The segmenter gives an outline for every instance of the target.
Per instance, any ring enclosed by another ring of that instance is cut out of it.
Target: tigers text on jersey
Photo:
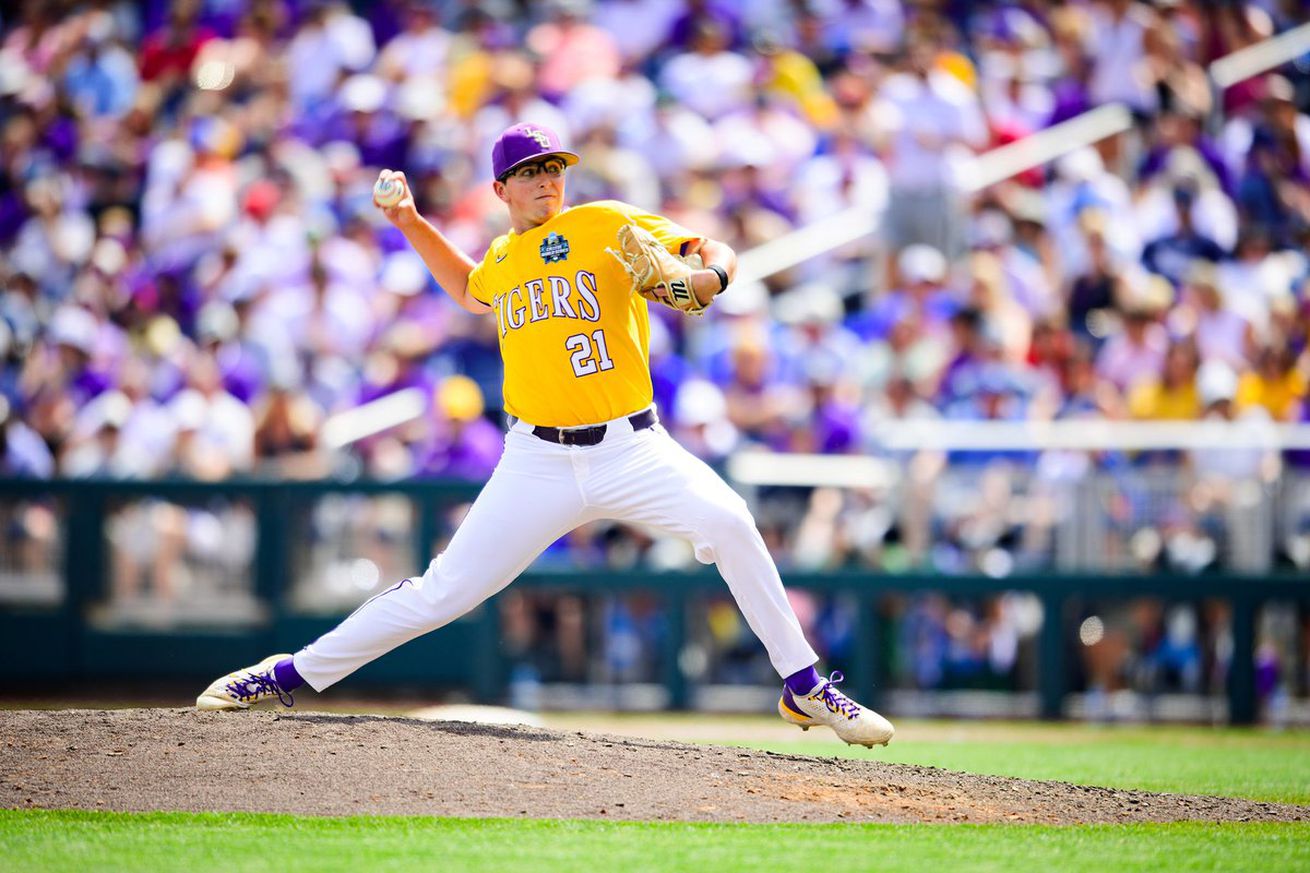
[[[649,338],[648,302],[633,292],[631,279],[616,256],[605,250],[617,248],[617,229],[630,222],[648,230],[669,250],[679,254],[684,244],[701,238],[672,221],[617,201],[598,201],[565,210],[550,220],[521,234],[513,232],[497,238],[467,280],[470,294],[494,309],[504,367],[504,404],[507,412],[531,424],[559,427],[583,426],[616,419],[649,406],[653,398],[648,356]]]

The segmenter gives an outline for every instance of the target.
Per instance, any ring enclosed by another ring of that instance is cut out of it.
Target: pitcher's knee
[[[701,534],[704,540],[711,544],[723,543],[745,538],[753,538],[759,536],[755,522],[744,501],[739,499],[717,506],[703,518]]]
[[[468,568],[455,568],[439,559],[433,561],[428,570],[416,583],[416,588],[428,614],[440,621],[448,621],[470,611],[487,598],[487,580],[485,574],[470,572]]]

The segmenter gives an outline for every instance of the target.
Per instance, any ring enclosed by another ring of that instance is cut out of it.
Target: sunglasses
[[[517,178],[526,181],[534,181],[542,172],[553,179],[561,177],[565,171],[567,165],[562,161],[555,158],[523,165],[505,175],[504,179]]]

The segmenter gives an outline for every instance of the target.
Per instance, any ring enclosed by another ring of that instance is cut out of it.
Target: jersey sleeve
[[[485,258],[481,263],[480,262],[468,276],[467,285],[468,294],[475,299],[487,305],[491,305],[491,302],[486,295],[482,279],[486,263]]]
[[[489,266],[497,252],[502,251],[505,245],[505,237],[500,237],[492,242],[482,260],[469,275],[467,281],[467,289],[470,296],[488,306],[493,305],[492,294],[487,291],[484,279],[486,270]]]
[[[648,231],[672,253],[683,255],[688,243],[704,239],[704,235],[696,233],[667,218],[618,201],[607,201],[601,204],[619,213],[623,219],[623,223],[633,223]]]

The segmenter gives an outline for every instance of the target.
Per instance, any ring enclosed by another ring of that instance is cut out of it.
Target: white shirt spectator
[[[212,460],[216,469],[228,468],[233,471],[249,470],[253,461],[254,420],[250,408],[221,388],[207,395],[191,387],[179,393],[168,406],[178,435],[193,434],[195,442],[194,457]]]
[[[769,145],[772,158],[767,167],[767,171],[783,179],[814,155],[817,139],[814,129],[788,110],[770,105],[755,110],[731,113],[715,123],[714,130],[721,151],[731,151],[736,144],[747,142],[763,142]]]
[[[1202,360],[1221,360],[1239,372],[1249,366],[1246,354],[1247,337],[1250,330],[1248,321],[1237,313],[1223,308],[1212,311],[1200,311],[1195,328],[1195,339],[1199,355]]]
[[[151,172],[142,203],[142,228],[145,241],[152,251],[152,257],[160,267],[191,265],[204,254],[221,246],[222,234],[235,219],[237,211],[237,179],[232,166],[221,164],[190,170],[190,149],[183,144],[176,144],[186,151],[187,169],[176,175],[172,166],[156,175]]]
[[[896,188],[923,190],[957,186],[972,164],[972,150],[983,146],[986,138],[986,127],[975,95],[950,74],[934,70],[924,80],[910,74],[897,74],[887,80],[872,111],[882,116],[892,138],[886,165]]]
[[[366,293],[382,267],[382,261],[379,251],[374,247],[367,247],[356,240],[348,237],[334,235],[323,242],[319,249],[318,256],[333,280],[359,292]]]
[[[1090,147],[1083,147],[1057,160],[1057,179],[1046,190],[1048,226],[1061,257],[1062,268],[1067,276],[1078,276],[1090,270],[1090,256],[1085,238],[1078,224],[1079,216],[1084,209],[1096,209],[1105,214],[1104,238],[1111,251],[1121,263],[1136,263],[1141,257],[1142,241],[1137,227],[1131,192],[1123,180],[1106,171],[1098,153]]]
[[[651,134],[639,139],[626,125],[619,128],[619,140],[643,153],[660,179],[667,182],[683,172],[703,169],[715,163],[718,151],[713,129],[705,119],[685,107],[674,104],[660,107],[653,116]]]
[[[1021,132],[1033,132],[1044,128],[1051,117],[1055,104],[1053,93],[1045,82],[1023,81],[1019,69],[985,71],[980,84],[983,105],[987,116],[993,126]]]
[[[247,218],[234,228],[230,238],[236,245],[239,253],[236,269],[243,273],[249,271],[258,272],[264,280],[280,285],[303,281],[311,258],[303,220],[300,216],[284,213],[274,215],[263,223]]]
[[[697,52],[688,52],[676,56],[667,63],[660,77],[661,85],[682,103],[707,119],[713,120],[748,105],[753,71],[750,61],[742,55],[727,50],[708,55]]]
[[[342,71],[348,69],[346,65],[337,40],[327,27],[308,23],[291,39],[285,54],[290,93],[294,103],[302,108],[330,99]]]
[[[407,29],[396,35],[383,48],[378,58],[377,73],[399,82],[410,77],[444,74],[453,38],[449,32],[434,24],[420,31]]]
[[[346,2],[338,2],[331,8],[326,25],[328,36],[343,67],[351,71],[364,70],[372,64],[377,52],[371,26],[365,19],[352,13]]]
[[[791,189],[800,222],[806,224],[828,216],[849,206],[861,206],[869,209],[875,214],[881,213],[887,206],[889,184],[888,175],[882,163],[873,155],[854,150],[853,140],[850,148],[828,152],[809,159],[796,170]]]
[[[74,423],[73,436],[83,447],[66,461],[65,472],[71,475],[84,475],[95,467],[102,467],[116,477],[131,478],[154,478],[164,473],[175,437],[176,423],[169,411],[149,396],[132,403],[121,391],[113,390],[100,394],[79,411]],[[83,442],[91,439],[106,425],[117,426],[120,431],[112,457],[105,458],[95,455],[95,442]]]
[[[1126,330],[1109,338],[1097,356],[1096,369],[1098,375],[1126,393],[1138,384],[1158,378],[1162,371],[1168,344],[1168,335],[1160,324],[1152,323],[1147,325],[1141,344],[1133,342]]]
[[[1222,262],[1217,266],[1216,279],[1223,294],[1224,306],[1243,317],[1255,330],[1260,337],[1267,332],[1271,302],[1290,295],[1294,280],[1306,274],[1306,257],[1299,252],[1284,251],[1267,255],[1257,260],[1236,259]]]
[[[1091,11],[1093,27],[1089,37],[1089,56],[1095,60],[1089,88],[1093,104],[1099,104],[1122,101],[1137,109],[1153,113],[1159,100],[1147,79],[1144,68],[1144,37],[1154,20],[1150,10],[1133,1],[1122,16],[1116,16],[1103,4],[1096,5]]]
[[[14,268],[36,278],[47,291],[63,295],[74,278],[76,268],[85,263],[91,252],[95,237],[95,223],[85,211],[68,209],[64,211],[48,222],[39,217],[29,218],[21,227],[14,242],[10,259]]]
[[[613,78],[592,78],[581,83],[566,93],[561,106],[573,130],[586,131],[601,125],[626,130],[630,140],[650,135],[657,91],[649,79],[638,74],[629,74]]]
[[[255,314],[261,332],[279,324],[299,351],[317,354],[334,354],[352,357],[362,355],[375,330],[373,314],[364,298],[358,293],[338,283],[329,281],[321,309],[316,309],[313,291],[309,285],[304,284],[275,291]]]

